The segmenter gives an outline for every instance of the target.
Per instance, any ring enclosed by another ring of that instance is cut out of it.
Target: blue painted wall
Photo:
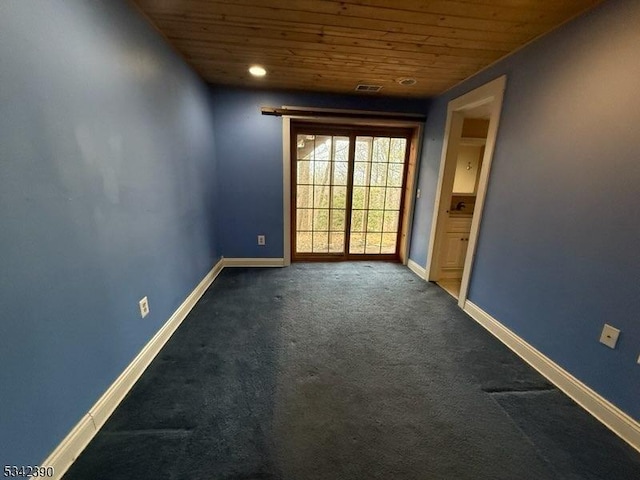
[[[254,258],[283,258],[283,210],[282,119],[274,116],[262,116],[261,106],[305,106],[413,113],[426,113],[430,101],[423,99],[384,98],[365,96],[351,96],[289,92],[273,92],[222,87],[214,87],[212,93],[215,105],[216,153],[219,163],[219,175],[222,180],[218,192],[218,204],[222,207],[217,218],[220,235],[220,250],[225,257]],[[266,246],[258,246],[256,240],[258,234],[266,234]]]
[[[104,392],[217,261],[215,187],[217,180],[209,90],[162,39],[125,1],[96,0],[39,1],[3,0],[0,8],[0,464],[33,465],[41,462]],[[143,320],[139,317],[137,301],[146,294],[149,298],[151,314]]]
[[[427,246],[448,101],[500,75],[508,75],[501,121],[469,295],[470,299],[597,392],[640,421],[640,366],[636,362],[640,353],[640,253],[640,188],[640,96],[637,88],[640,77],[640,3],[635,0],[610,1],[538,41],[437,99],[430,110],[420,182],[426,195],[421,199],[414,238],[411,258],[425,266]],[[611,350],[597,342],[605,321],[623,330],[616,350]]]
[[[446,120],[446,112],[447,102],[441,98],[437,98],[431,103],[425,127],[425,132],[422,147],[417,186],[420,191],[420,198],[416,199],[415,203],[410,245],[410,253],[409,258],[422,267],[426,266],[432,218],[434,211],[437,185],[443,141],[443,137]],[[444,104],[444,116],[442,110]]]

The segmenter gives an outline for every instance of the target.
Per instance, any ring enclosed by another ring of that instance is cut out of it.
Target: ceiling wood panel
[[[442,55],[449,55],[458,57],[485,58],[493,59],[497,55],[503,54],[510,49],[502,47],[483,48],[474,43],[468,43],[475,48],[454,47],[434,44],[415,39],[411,40],[396,40],[392,42],[384,39],[351,37],[335,34],[302,32],[295,30],[283,33],[280,28],[253,26],[238,26],[223,22],[213,21],[206,24],[195,24],[191,22],[173,21],[174,26],[180,28],[179,36],[167,35],[171,40],[196,41],[214,40],[217,31],[225,31],[216,35],[223,38],[224,43],[237,43],[239,39],[255,40],[264,43],[264,39],[269,39],[269,44],[277,42],[288,42],[298,44],[331,45],[341,47],[367,47],[382,50],[430,53]]]
[[[535,1],[525,1],[521,2],[510,0],[503,2],[491,0],[484,2],[464,1],[466,0],[454,1],[443,0],[439,1],[411,0],[400,0],[393,5],[393,9],[417,12],[426,12],[441,15],[450,15],[470,18],[535,23],[554,23],[563,19],[567,11],[576,8],[575,2],[555,2],[551,3]],[[343,0],[344,3],[382,7],[389,7],[389,0]]]
[[[336,45],[275,39],[269,39],[267,46],[263,38],[248,36],[237,36],[217,34],[211,34],[198,38],[185,39],[168,36],[172,43],[183,49],[192,48],[194,52],[205,50],[219,45],[229,50],[236,46],[241,45],[244,51],[255,51],[268,53],[270,51],[279,49],[292,55],[304,57],[312,51],[318,52],[325,58],[334,59],[346,55],[359,55],[371,62],[378,58],[392,56],[399,60],[406,59],[406,64],[425,65],[430,65],[437,62],[454,68],[459,65],[472,65],[476,66],[484,64],[483,58],[475,57],[471,55],[465,56],[455,56],[438,53],[431,53],[427,51],[417,52],[389,49],[378,49],[364,45],[351,46],[347,45]],[[370,66],[375,69],[375,63]]]
[[[216,84],[352,93],[358,83],[373,83],[384,87],[378,95],[428,96],[440,93],[578,14],[598,4],[601,0],[344,0],[133,0],[140,9],[185,59],[209,82]],[[269,74],[261,79],[252,78],[247,71],[251,64],[262,64]],[[408,77],[417,79],[417,84],[411,87],[402,86],[396,81]]]
[[[520,31],[525,34],[536,31],[536,25],[523,22],[510,22],[410,11],[391,8],[372,7],[367,5],[351,4],[346,2],[309,0],[298,0],[281,3],[282,7],[274,8],[267,5],[274,3],[270,0],[234,0],[234,10],[239,5],[256,13],[262,18],[265,9],[271,10],[276,16],[300,17],[300,21],[311,21],[316,24],[319,19],[323,23],[337,22],[365,27],[390,29],[395,32],[410,28],[415,31],[416,25],[419,32],[426,27],[436,32],[444,32],[451,28],[474,31],[487,32],[509,32]]]
[[[506,51],[510,51],[520,45],[516,42],[503,42],[493,39],[487,41],[475,39],[436,37],[428,34],[425,30],[418,34],[380,30],[356,29],[331,25],[288,22],[270,19],[267,25],[262,21],[245,17],[238,17],[223,15],[216,15],[208,16],[206,20],[191,18],[185,21],[184,16],[165,16],[159,13],[157,17],[158,21],[168,21],[174,29],[180,29],[182,24],[189,24],[204,31],[210,31],[215,28],[221,28],[237,26],[252,28],[276,29],[282,37],[286,38],[295,32],[309,33],[319,35],[325,38],[334,36],[360,39],[379,40],[387,42],[403,42],[442,46],[448,46],[460,48],[496,48]]]

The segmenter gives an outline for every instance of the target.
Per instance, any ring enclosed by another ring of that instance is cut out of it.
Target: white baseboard
[[[407,263],[408,268],[421,278],[426,280],[426,269],[418,264],[414,261],[410,259],[409,259]]]
[[[285,265],[284,258],[223,258],[223,266],[226,267],[282,267]]]
[[[88,412],[81,419],[49,456],[49,457],[38,465],[45,467],[53,467],[54,471],[53,477],[48,477],[56,480],[61,478],[98,432],[91,416]],[[30,479],[37,479],[37,477],[30,477]]]
[[[640,453],[640,424],[547,357],[514,333],[486,312],[470,301],[465,301],[464,311],[546,378],[611,430]]]
[[[223,260],[220,260],[189,295],[164,325],[145,346],[129,365],[51,454],[51,455],[39,465],[54,467],[55,472],[54,479],[60,479],[97,433],[149,365],[218,275],[223,270]]]

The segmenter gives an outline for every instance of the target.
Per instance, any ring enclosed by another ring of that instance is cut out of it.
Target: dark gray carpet
[[[583,479],[593,480],[602,479],[639,479],[639,454],[630,448],[618,448],[620,442],[619,438],[591,416],[587,414],[570,399],[559,391],[555,390],[524,392],[503,392],[494,394],[494,399],[508,412],[525,435],[529,437],[541,455],[556,472],[556,478]]]
[[[298,264],[286,269],[225,269],[101,431],[68,472],[64,480],[117,480],[146,478],[227,480],[440,479],[536,479],[640,479],[640,455],[596,422],[457,308],[454,300],[437,286],[422,281],[404,267],[394,264],[368,263]]]

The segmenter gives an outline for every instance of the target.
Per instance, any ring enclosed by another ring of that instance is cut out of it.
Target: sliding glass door
[[[397,259],[398,255],[406,172],[409,132],[401,130],[373,130],[334,128],[327,126],[294,124],[292,128],[292,226],[292,251],[294,260]]]

